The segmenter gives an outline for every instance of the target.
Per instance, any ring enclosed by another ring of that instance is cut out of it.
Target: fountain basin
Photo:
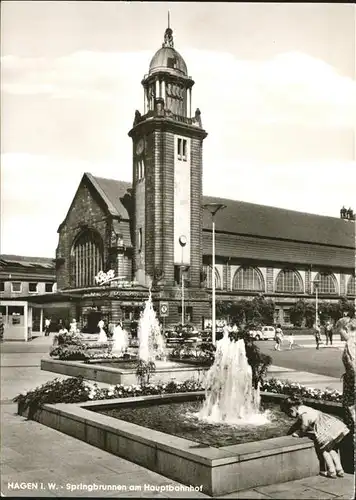
[[[171,435],[155,430],[147,432],[148,428],[98,413],[98,411],[111,410],[127,404],[135,405],[149,402],[153,404],[176,401],[182,402],[195,400],[202,397],[203,392],[156,396],[150,396],[73,404],[45,405],[34,415],[34,419],[46,425],[152,470],[181,483],[194,486],[201,486],[204,493],[216,496],[264,485],[273,484],[316,475],[320,469],[312,441],[307,438],[295,438],[286,436],[240,444],[218,447],[205,445],[195,441]]]
[[[136,362],[128,361],[102,362],[95,364],[92,363],[88,364],[82,361],[66,361],[51,359],[41,359],[41,370],[43,370],[69,376],[81,376],[86,379],[97,381],[114,385],[119,384],[132,385],[137,383],[136,370],[135,366]],[[194,364],[183,363],[172,361],[156,361],[156,372],[151,376],[150,381],[154,383],[160,382],[167,383],[173,380],[179,382],[184,382],[189,379],[202,380],[208,367]]]
[[[204,397],[198,397],[182,401],[148,401],[136,402],[134,406],[130,403],[126,404],[120,404],[117,408],[99,409],[98,412],[105,415],[169,434],[194,441],[206,446],[221,447],[272,438],[286,435],[294,420],[281,411],[278,403],[264,402],[262,410],[262,420],[268,422],[257,425],[242,421],[232,425],[210,422],[199,418],[198,413],[202,406]]]

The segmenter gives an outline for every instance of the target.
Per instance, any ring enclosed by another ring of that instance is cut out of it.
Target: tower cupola
[[[144,115],[156,112],[158,106],[161,114],[174,119],[185,121],[191,120],[191,105],[192,89],[194,82],[188,74],[187,66],[183,58],[174,47],[173,32],[169,25],[168,20],[168,27],[165,31],[162,46],[155,54],[152,59],[149,66],[149,72],[142,81],[144,89]]]
[[[182,56],[175,50],[174,45],[173,36],[173,32],[171,28],[167,28],[165,32],[164,38],[164,42],[161,48],[156,52],[151,61],[149,68],[149,75],[159,72],[164,71],[172,75],[188,77],[187,67],[185,62]]]

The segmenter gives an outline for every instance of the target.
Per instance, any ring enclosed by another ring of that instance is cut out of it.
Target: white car
[[[250,337],[256,340],[262,340],[264,338],[261,330],[253,329],[252,329],[248,331],[250,332],[249,333]]]
[[[263,340],[274,340],[275,336],[275,328],[271,326],[263,326],[261,330]]]

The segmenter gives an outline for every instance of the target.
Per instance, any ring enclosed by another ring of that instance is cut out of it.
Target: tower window
[[[141,251],[142,249],[142,228],[139,228],[138,233],[138,250]]]
[[[178,138],[177,142],[177,146],[178,160],[188,161],[187,160],[187,140],[185,139]]]
[[[141,158],[141,160],[138,160],[137,165],[137,179],[140,180],[144,179],[145,175],[145,169],[144,162]]]
[[[183,161],[187,161],[187,140],[182,140],[183,150]]]

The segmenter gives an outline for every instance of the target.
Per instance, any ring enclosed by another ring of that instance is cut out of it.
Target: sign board
[[[168,302],[160,302],[160,317],[168,317],[169,313],[169,306]]]

